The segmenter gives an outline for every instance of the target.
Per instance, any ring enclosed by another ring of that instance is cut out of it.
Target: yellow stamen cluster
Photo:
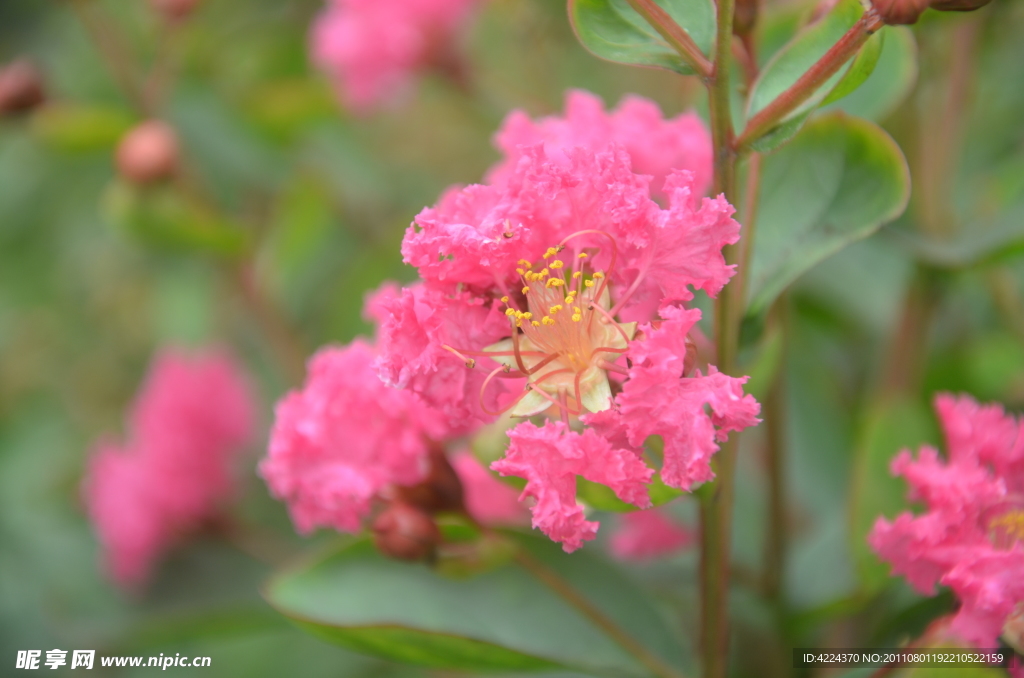
[[[543,290],[563,288],[568,290],[564,297],[564,305],[572,310],[570,317],[573,322],[582,322],[583,313],[576,299],[585,290],[593,288],[596,281],[604,277],[604,272],[596,271],[588,279],[582,270],[574,270],[567,279],[561,272],[565,267],[565,260],[553,258],[563,250],[564,246],[548,247],[542,256],[548,266],[538,271],[533,270],[533,263],[525,259],[519,260],[516,271],[525,283],[520,292],[531,300],[531,294],[539,294],[529,283],[544,282]],[[552,326],[556,324],[555,315],[564,308],[562,304],[553,304],[547,309],[547,313],[538,320],[533,320],[532,313],[521,311],[509,305],[509,296],[504,296],[500,299],[506,306],[506,316],[513,320],[516,327],[523,327],[523,320],[528,321],[528,327]],[[583,251],[576,255],[579,260],[587,259],[589,255]],[[546,304],[542,301],[541,308]],[[558,275],[551,272],[557,271]]]
[[[1004,535],[1015,541],[1024,541],[1024,511],[1017,509],[1008,512],[995,518],[989,522],[989,527],[990,531],[999,531]]]

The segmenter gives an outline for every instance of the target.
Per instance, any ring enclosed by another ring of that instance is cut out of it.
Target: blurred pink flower
[[[109,570],[114,579],[128,586],[144,582],[156,559],[177,536],[212,516],[233,490],[231,460],[253,436],[254,406],[248,382],[236,364],[224,353],[208,352],[191,357],[171,348],[158,354],[128,418],[128,440],[123,447],[105,441],[98,444],[89,462],[83,489],[85,503],[105,551]]]
[[[423,282],[398,292],[390,288],[370,310],[380,321],[381,376],[396,387],[409,388],[446,413],[451,423],[494,420],[503,411],[522,418],[546,413],[558,420],[538,428],[526,421],[511,431],[508,455],[491,468],[528,479],[523,497],[533,499],[533,523],[570,551],[592,538],[598,523],[587,521],[575,497],[576,475],[610,486],[625,501],[647,507],[646,485],[653,472],[641,457],[647,435],[665,437],[664,482],[685,489],[713,477],[708,460],[728,433],[757,423],[759,405],[741,390],[747,378],[732,378],[709,367],[706,376],[694,368],[694,351],[686,338],[701,312],[683,307],[699,288],[715,297],[734,272],[721,255],[723,246],[738,241],[740,226],[731,217],[734,210],[722,197],[694,202],[694,173],[674,170],[665,181],[666,209],[650,199],[650,177],[633,174],[631,156],[616,144],[602,150],[584,147],[558,149],[555,161],[540,144],[519,149],[520,159],[500,183],[449,190],[436,207],[423,210],[407,232],[402,249],[405,261],[418,269]],[[594,427],[579,433],[569,427],[580,423]]]
[[[926,511],[918,516],[906,511],[891,521],[880,517],[867,539],[874,550],[892,565],[894,574],[903,574],[921,593],[932,593],[936,583],[950,587],[960,600],[960,607],[950,626],[953,633],[980,647],[993,647],[1009,617],[1024,604],[1024,423],[1006,414],[999,405],[980,405],[970,398],[942,394],[934,401],[948,444],[946,460],[933,448],[922,447],[916,460],[905,449],[892,462],[893,473],[905,477],[910,487],[910,499],[924,503]]]
[[[655,195],[662,195],[665,179],[674,170],[688,170],[693,172],[692,198],[698,202],[710,187],[713,170],[712,145],[709,130],[695,113],[682,114],[672,119],[665,119],[656,103],[635,95],[626,96],[614,111],[605,112],[601,98],[581,90],[570,90],[566,96],[564,117],[551,116],[533,120],[523,111],[514,111],[508,115],[494,139],[495,145],[506,157],[487,174],[486,183],[501,184],[511,176],[522,155],[522,149],[543,143],[547,158],[566,165],[569,161],[566,151],[581,146],[603,151],[611,144],[620,144],[630,155],[633,172],[653,176],[652,190]]]
[[[438,65],[452,59],[453,45],[471,13],[482,0],[329,0],[327,6],[313,24],[311,36],[311,52],[314,63],[329,75],[343,101],[356,111],[366,111],[393,100],[410,85],[417,71],[432,63]]]
[[[377,353],[364,341],[357,340],[346,347],[323,347],[309,362],[309,372],[303,390],[290,392],[277,404],[267,457],[260,463],[260,471],[274,496],[286,502],[297,529],[305,534],[320,526],[356,533],[370,510],[372,500],[392,485],[413,485],[423,480],[428,470],[431,440],[438,441],[449,435],[445,423],[412,392],[389,387],[381,381],[372,365]]]
[[[690,546],[695,540],[692,532],[670,519],[662,509],[653,508],[624,514],[621,518],[621,523],[611,537],[610,546],[613,555],[622,560],[642,561],[670,555]]]
[[[466,508],[470,515],[477,521],[486,525],[517,525],[526,522],[527,513],[518,500],[519,492],[497,479],[469,452],[461,452],[452,457],[452,464],[462,483]]]

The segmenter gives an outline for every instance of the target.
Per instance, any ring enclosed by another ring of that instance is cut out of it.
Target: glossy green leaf
[[[388,560],[376,553],[370,544],[361,540],[312,563],[304,564],[275,576],[266,586],[265,597],[277,609],[310,632],[326,640],[365,653],[426,666],[470,670],[533,670],[565,668],[609,676],[645,676],[648,672],[584,616],[549,589],[519,563],[512,562],[467,579],[447,579],[426,566]],[[589,600],[664,659],[677,666],[681,660],[671,631],[640,591],[614,569],[587,550],[568,556],[557,545],[541,538],[520,535],[519,540],[532,556],[557,572]]]
[[[587,49],[600,58],[623,64],[663,68],[683,74],[692,74],[693,70],[652,26],[624,0],[569,0],[570,19],[579,40]],[[715,32],[715,6],[710,0],[657,0],[658,4],[684,29],[705,54],[710,54]]]
[[[764,311],[782,290],[805,271],[851,242],[862,239],[902,213],[909,196],[910,180],[905,158],[897,145],[881,128],[870,122],[836,113],[813,119],[790,144],[764,159],[757,232],[749,277],[748,315]]]
[[[826,105],[840,100],[857,90],[871,75],[875,69],[880,57],[883,48],[886,31],[880,30],[868,39],[853,60],[842,79],[827,95],[820,105]]]
[[[894,518],[895,514],[907,507],[905,481],[891,476],[890,463],[902,448],[916,449],[923,444],[935,444],[937,432],[930,414],[924,403],[909,398],[889,398],[874,404],[867,414],[853,464],[853,476],[850,494],[851,548],[862,586],[870,590],[877,590],[889,580],[890,565],[879,560],[867,543],[866,538],[878,517]]]
[[[751,117],[763,109],[790,87],[842,37],[858,21],[864,10],[857,0],[841,0],[831,12],[822,19],[798,32],[766,65],[751,90],[747,106],[747,118]],[[839,89],[842,95],[849,94],[871,74],[878,57],[880,44],[876,42],[873,46],[862,48],[863,57],[859,55],[830,78],[808,99],[782,121],[782,125],[799,120],[820,105],[832,91]]]
[[[866,81],[842,100],[824,105],[823,110],[841,109],[852,115],[876,121],[882,120],[895,110],[906,98],[917,80],[917,47],[912,31],[906,26],[886,26],[877,35],[885,35],[876,65]]]

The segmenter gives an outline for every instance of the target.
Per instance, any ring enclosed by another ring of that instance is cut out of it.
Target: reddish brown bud
[[[886,24],[894,25],[915,23],[923,12],[929,7],[939,11],[958,11],[962,12],[976,10],[988,4],[991,0],[930,0],[872,0],[872,4],[879,15]]]
[[[392,558],[411,561],[433,560],[437,547],[441,540],[441,534],[433,520],[427,513],[415,507],[400,501],[395,501],[376,517],[371,526],[374,536],[374,543],[380,552]]]
[[[981,8],[988,4],[992,0],[932,0],[931,4],[931,8],[939,11],[956,11],[960,12],[973,11]]]
[[[166,19],[170,21],[179,21],[183,20],[189,16],[195,8],[199,0],[150,0],[150,4],[154,11],[160,14]]]
[[[435,513],[445,511],[460,511],[464,508],[462,482],[441,449],[434,449],[430,455],[430,467],[426,478],[419,484],[412,486],[400,486],[395,489],[398,498],[429,513]]]
[[[137,184],[153,183],[170,178],[178,167],[178,143],[176,133],[168,124],[157,120],[149,120],[138,125],[129,131],[121,140],[116,151],[116,164],[119,172],[127,181]]]
[[[36,107],[44,101],[45,97],[42,74],[31,62],[25,59],[19,59],[8,64],[0,69],[0,116],[28,111]]]
[[[902,25],[915,23],[919,17],[929,6],[928,0],[872,0],[872,5],[884,23],[891,25]]]

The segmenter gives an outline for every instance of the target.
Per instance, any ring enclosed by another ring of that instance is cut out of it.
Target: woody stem
[[[735,432],[716,455],[716,481],[706,486],[701,494],[701,650],[704,678],[724,678],[727,674],[729,635],[728,603],[731,530],[737,436]],[[735,0],[718,0],[716,38],[713,77],[709,84],[709,104],[714,160],[714,194],[723,196],[732,203],[736,202],[736,154],[730,104],[731,92],[729,77]],[[718,368],[727,375],[734,372],[742,298],[728,288],[716,299],[715,324]],[[736,263],[738,252],[734,244],[722,251],[728,264]]]

